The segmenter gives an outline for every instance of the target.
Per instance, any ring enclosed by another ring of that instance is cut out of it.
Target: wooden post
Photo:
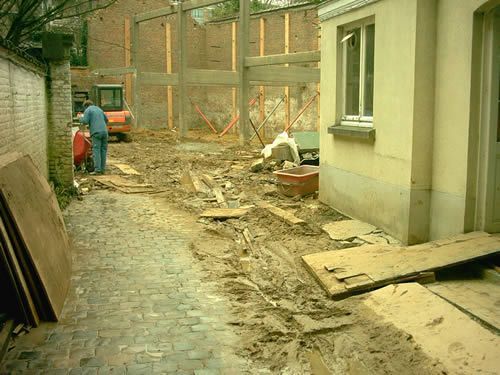
[[[141,90],[141,68],[139,58],[139,48],[140,24],[136,22],[135,17],[131,21],[132,48],[131,52],[132,62],[133,66],[136,68],[136,72],[134,76],[133,88],[134,92],[134,111],[136,127],[139,128],[141,127],[142,114],[141,111],[141,98],[140,94]]]
[[[250,11],[250,2],[247,0],[240,0],[240,10],[239,19],[240,23],[239,28],[239,54],[238,58],[239,80],[239,99],[240,131],[240,142],[244,144],[248,143],[250,137],[249,124],[249,89],[248,70],[245,66],[245,57],[247,57],[249,48],[249,33]]]
[[[236,22],[232,22],[232,71],[236,71],[237,69],[237,29]],[[233,86],[232,91],[232,118],[235,118],[237,115],[237,88]]]
[[[317,129],[318,133],[320,131],[321,109],[321,97],[320,95],[317,99]],[[321,29],[318,29],[317,40],[318,38],[318,50],[321,50]],[[320,93],[320,83],[318,83],[317,86],[317,92]],[[318,67],[319,69],[321,64],[319,61],[318,63]]]
[[[290,122],[290,87],[286,85],[284,95],[285,93],[285,128],[287,128]],[[290,25],[290,17],[289,13],[285,13],[285,54],[289,54],[289,45]],[[289,66],[289,64],[285,64],[285,66]]]
[[[259,123],[261,124],[265,119],[265,86],[259,86]],[[259,56],[265,56],[265,19],[260,17],[259,47]],[[262,131],[262,136],[265,137],[265,129],[263,126]]]
[[[166,38],[166,66],[167,74],[172,74],[172,60],[171,37],[171,24],[167,22],[165,26]],[[172,130],[174,126],[173,111],[173,88],[170,84],[167,88],[167,104],[168,128]]]
[[[180,137],[186,137],[188,132],[188,125],[185,118],[185,99],[186,93],[185,74],[187,67],[187,47],[186,28],[187,14],[183,9],[182,2],[178,4],[177,30],[178,42],[178,99],[179,121]]]
[[[124,40],[125,62],[125,67],[131,67],[131,40],[130,36],[131,32],[130,17],[126,16],[124,20]],[[132,74],[125,74],[125,98],[128,104],[131,105],[133,104],[132,91]]]

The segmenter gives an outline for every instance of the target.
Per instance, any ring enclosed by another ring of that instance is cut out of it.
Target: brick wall
[[[114,5],[93,15],[89,20],[89,46],[88,50],[89,70],[125,66],[125,47],[124,24],[125,17],[165,6],[165,1],[159,0],[138,1],[134,0],[119,0]],[[317,49],[317,11],[311,5],[253,15],[250,28],[251,55],[258,55],[259,41],[259,18],[266,19],[266,54],[284,53],[284,18],[287,11],[290,15],[290,53]],[[188,23],[188,66],[194,68],[231,70],[231,29],[234,19],[201,25],[190,19]],[[141,50],[139,56],[142,70],[150,72],[166,72],[165,27],[166,22],[171,23],[173,71],[177,71],[177,47],[176,16],[169,16],[141,23],[140,30]],[[232,106],[232,95],[230,87],[190,87],[187,94],[200,106],[217,128],[221,129],[231,120]],[[143,117],[142,126],[150,128],[166,127],[167,119],[166,88],[143,86],[141,93],[143,108]],[[316,84],[291,87],[291,118],[293,119],[302,106],[316,92]],[[74,71],[72,79],[75,87],[89,90],[92,83],[124,83],[124,77],[102,77],[88,78],[81,72]],[[315,130],[318,121],[315,102],[293,128],[297,130]],[[283,94],[283,87],[269,87],[266,91],[266,114],[270,111]],[[285,125],[283,106],[273,117],[268,126],[274,133],[282,130]],[[189,104],[186,114],[191,127],[205,127],[202,121]],[[252,108],[252,118],[258,119],[258,105]],[[174,113],[177,108],[177,91],[174,87]],[[251,90],[252,94],[259,92],[256,87]],[[176,122],[178,113],[174,114]]]
[[[61,61],[51,61],[49,64],[49,75],[47,79],[48,105],[48,115],[49,177],[57,184],[68,186],[73,186],[73,163],[72,140],[72,132],[71,128],[72,122],[71,83],[70,67],[68,59]]]
[[[0,155],[10,152],[16,151],[29,154],[40,171],[44,176],[48,178],[47,131],[47,114],[44,70],[40,67],[25,60],[4,48],[0,46]]]

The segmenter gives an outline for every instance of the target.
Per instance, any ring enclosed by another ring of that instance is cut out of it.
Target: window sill
[[[375,129],[372,127],[350,126],[344,125],[334,125],[329,127],[328,128],[328,133],[336,135],[361,139],[372,141],[375,141]]]

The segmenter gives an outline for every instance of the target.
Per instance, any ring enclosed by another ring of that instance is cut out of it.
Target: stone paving
[[[128,195],[105,191],[97,191],[81,200],[73,202],[65,213],[66,223],[75,245],[71,292],[67,299],[61,319],[58,323],[44,323],[26,335],[16,339],[16,346],[7,356],[0,373],[45,374],[141,374],[164,373],[189,374],[235,374],[248,373],[249,364],[237,356],[238,338],[227,323],[232,318],[227,310],[228,301],[217,294],[215,285],[203,281],[203,273],[190,254],[189,245],[192,238],[200,238],[202,230],[191,216],[168,206],[167,198],[139,195]]]

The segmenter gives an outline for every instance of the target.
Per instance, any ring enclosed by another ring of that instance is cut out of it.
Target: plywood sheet
[[[420,245],[405,247],[393,245],[369,245],[353,248],[316,253],[304,256],[303,260],[310,271],[333,298],[338,299],[347,297],[353,292],[368,290],[394,282],[407,281],[413,278],[425,277],[425,272],[437,270],[489,255],[500,253],[500,239],[481,232],[475,232]]]
[[[140,173],[129,165],[128,164],[120,163],[113,163],[112,165],[119,169],[121,172],[127,175],[140,175]]]
[[[367,306],[385,321],[408,333],[419,346],[426,355],[441,362],[451,374],[474,374],[481,373],[494,374],[498,373],[498,358],[500,343],[500,337],[491,332],[447,302],[420,285],[415,283],[388,286],[369,294],[363,303]]]
[[[44,292],[49,302],[50,318],[56,320],[60,314],[70,286],[71,266],[71,251],[64,223],[55,195],[45,179],[36,168],[29,156],[16,157],[7,156],[0,158],[0,191],[4,197],[17,230],[26,246],[31,263],[36,271]]]
[[[6,279],[10,282],[9,288],[10,288],[14,297],[15,301],[8,301],[17,305],[17,309],[21,315],[17,319],[23,319],[24,323],[36,326],[39,324],[39,318],[36,307],[31,294],[29,285],[24,276],[23,272],[23,268],[19,261],[14,248],[15,244],[13,245],[3,219],[2,211],[0,209],[0,261],[4,270]],[[7,301],[2,301],[3,303],[7,303]],[[3,287],[8,287],[4,285]]]
[[[484,280],[475,280],[456,280],[442,281],[438,283],[428,285],[427,288],[434,293],[438,295],[454,305],[479,319],[483,322],[496,330],[500,330],[500,316],[499,312],[500,300],[500,284]]]

